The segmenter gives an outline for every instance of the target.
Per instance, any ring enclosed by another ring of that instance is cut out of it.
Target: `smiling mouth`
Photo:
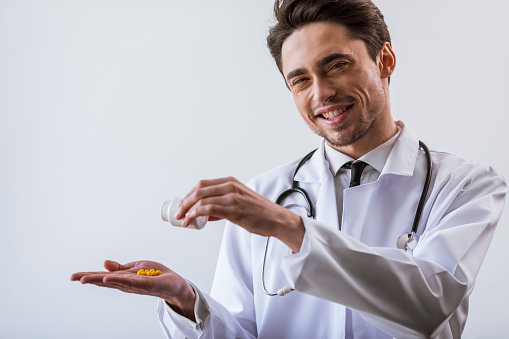
[[[354,104],[347,106],[334,110],[333,110],[320,114],[320,116],[327,120],[332,120],[336,118],[343,113],[350,109],[353,105]]]

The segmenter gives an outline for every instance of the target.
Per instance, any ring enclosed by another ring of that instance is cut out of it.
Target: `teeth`
[[[323,114],[324,118],[327,119],[333,119],[340,115],[340,111],[338,110],[333,110],[335,111],[330,111]],[[341,112],[342,114],[342,111]]]
[[[342,113],[349,109],[350,107],[351,106],[346,106],[338,110],[336,110],[330,111],[322,114],[325,119],[333,119],[337,117]]]

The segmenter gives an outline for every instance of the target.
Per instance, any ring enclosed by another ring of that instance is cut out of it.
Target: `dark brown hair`
[[[369,55],[375,62],[377,56],[385,42],[391,42],[390,35],[383,16],[377,6],[370,0],[276,0],[274,4],[274,14],[277,22],[270,30],[267,39],[267,44],[271,54],[275,60],[278,68],[283,76],[281,52],[284,41],[295,31],[310,23],[321,22],[328,22],[341,24],[346,28],[350,37],[354,39],[359,39],[365,42]]]

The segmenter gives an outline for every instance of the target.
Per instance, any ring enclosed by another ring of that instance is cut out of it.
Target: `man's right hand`
[[[93,284],[104,287],[117,289],[127,293],[156,296],[163,299],[178,313],[195,322],[194,307],[196,296],[193,289],[182,277],[163,265],[156,262],[148,261],[137,261],[122,265],[114,261],[106,260],[103,264],[107,271],[91,272],[79,272],[71,275],[71,281],[79,281],[84,284]],[[161,271],[161,275],[157,276],[136,275],[140,269],[152,269]]]

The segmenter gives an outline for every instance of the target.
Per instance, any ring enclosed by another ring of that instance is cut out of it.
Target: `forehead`
[[[357,39],[353,39],[349,36],[346,28],[341,24],[325,22],[314,23],[308,24],[292,33],[284,42],[282,46],[282,63],[283,73],[285,74],[294,69],[311,67],[316,61],[323,57],[334,53],[349,54],[357,58],[361,58],[368,55],[365,43],[361,40]]]

